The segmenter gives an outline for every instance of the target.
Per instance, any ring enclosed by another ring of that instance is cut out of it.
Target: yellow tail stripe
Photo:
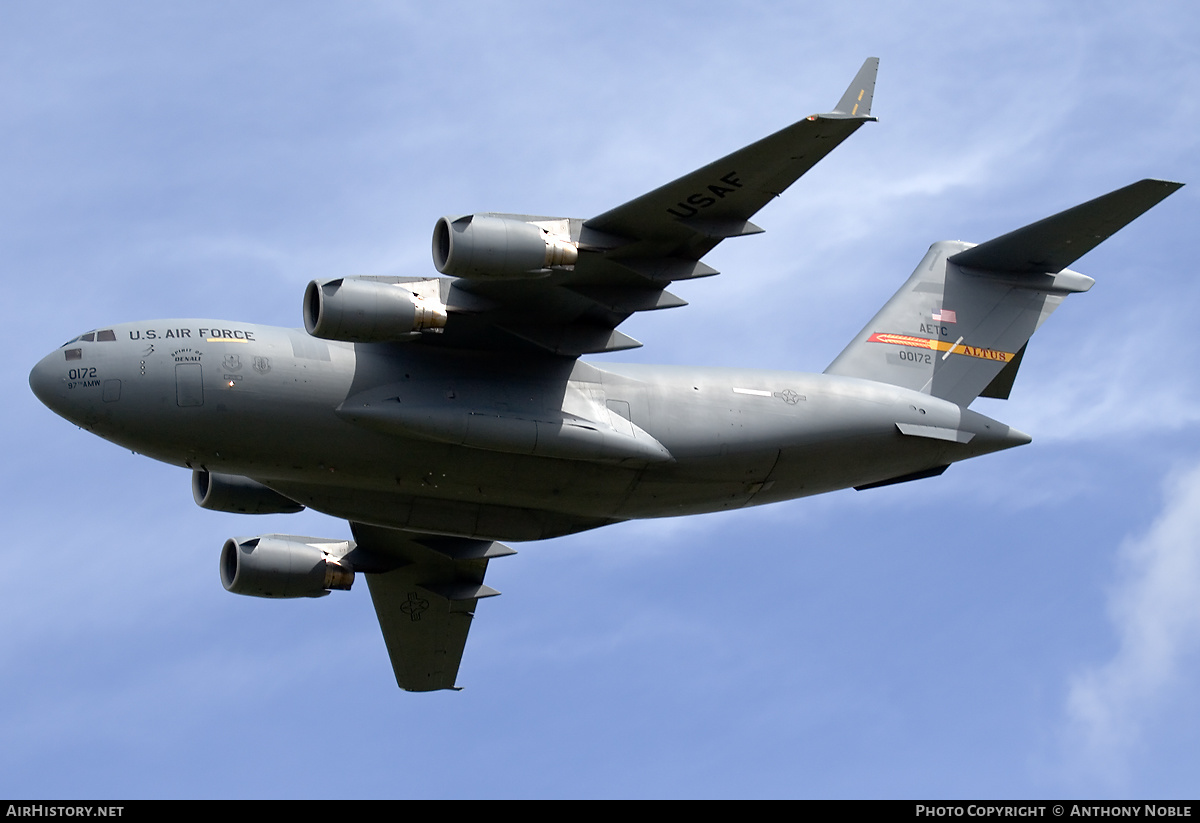
[[[980,359],[1004,362],[1009,362],[1015,357],[1015,353],[1001,351],[935,339],[931,339],[907,335],[887,333],[874,333],[869,337],[867,342],[873,342],[919,348],[968,356]]]

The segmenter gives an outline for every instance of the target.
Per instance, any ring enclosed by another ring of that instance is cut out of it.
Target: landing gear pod
[[[305,326],[308,333],[319,338],[351,342],[382,342],[412,339],[422,330],[444,328],[447,318],[445,305],[417,297],[410,291],[395,284],[356,278],[340,278],[331,280],[309,282],[305,293],[303,311]]]
[[[220,561],[220,574],[223,587],[231,593],[270,598],[322,597],[334,589],[350,590],[354,579],[354,570],[302,538],[285,535],[266,535],[252,538],[230,538],[223,544]]]
[[[476,215],[455,218],[441,217],[435,225],[432,248],[435,266],[440,273],[467,278],[503,277],[535,277],[547,275],[551,268],[575,265],[578,257],[578,247],[568,239],[553,235],[538,225],[511,218]]]

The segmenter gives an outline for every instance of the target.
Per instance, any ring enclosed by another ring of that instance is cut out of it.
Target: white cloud
[[[1071,298],[1081,305],[1069,304],[1047,322],[1045,331],[1035,336],[1010,401],[979,401],[974,407],[1033,434],[1039,442],[1079,442],[1184,430],[1200,423],[1200,391],[1189,365],[1200,355],[1190,333],[1195,297],[1190,289],[1175,293],[1176,306],[1167,306],[1160,295],[1146,295],[1127,288],[1120,296],[1095,307],[1087,304],[1086,295]],[[1128,331],[1127,317],[1154,317],[1160,340],[1151,341]],[[1068,315],[1087,311],[1076,320]]]
[[[1161,514],[1144,536],[1127,541],[1121,550],[1120,580],[1110,596],[1110,614],[1117,636],[1117,651],[1109,661],[1091,667],[1072,677],[1067,703],[1067,756],[1072,778],[1099,779],[1109,786],[1125,777],[1130,756],[1141,741],[1146,725],[1159,716],[1184,675],[1182,671],[1200,643],[1200,501],[1200,464],[1170,481],[1166,502]]]

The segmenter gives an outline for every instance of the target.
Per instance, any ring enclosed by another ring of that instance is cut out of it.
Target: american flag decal
[[[935,321],[947,323],[956,323],[956,312],[952,310],[944,309],[932,311],[932,319]]]

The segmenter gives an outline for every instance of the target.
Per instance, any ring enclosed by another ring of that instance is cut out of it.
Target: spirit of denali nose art
[[[31,389],[53,412],[106,439],[154,459],[191,469],[194,499],[205,508],[251,514],[315,510],[349,521],[354,540],[273,534],[230,538],[220,552],[220,577],[229,592],[266,597],[319,597],[365,576],[399,686],[412,692],[453,688],[478,599],[498,594],[483,582],[489,560],[514,553],[503,541],[540,540],[631,519],[676,516],[772,503],[849,487],[863,489],[940,475],[951,463],[1030,442],[1029,436],[967,408],[979,396],[1007,398],[1030,337],[1068,294],[1087,291],[1095,281],[1066,267],[1178,188],[1181,184],[1145,179],[979,245],[955,241],[934,243],[906,282],[820,375],[746,369],[592,364],[582,356],[640,345],[617,329],[631,314],[686,305],[666,288],[674,282],[718,274],[701,259],[722,240],[761,232],[749,219],[869,120],[878,59],[870,58],[832,111],[803,120],[638,198],[589,219],[484,213],[438,219],[433,232],[433,263],[442,277],[343,277],[309,283],[303,299],[304,330],[207,319],[175,319],[107,326],[75,338],[45,357],[30,373]]]

